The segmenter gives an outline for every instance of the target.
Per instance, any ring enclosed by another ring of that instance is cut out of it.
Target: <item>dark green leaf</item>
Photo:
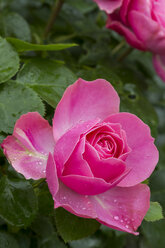
[[[2,231],[0,231],[0,248],[19,248],[18,244],[14,237],[12,235]]]
[[[57,51],[62,50],[76,46],[78,45],[74,44],[52,44],[46,45],[34,44],[30,43],[14,38],[9,37],[8,39],[7,37],[7,41],[11,43],[13,45],[17,52],[34,51]]]
[[[0,37],[0,83],[4,82],[8,80],[16,74],[19,68],[19,58],[17,53],[14,49],[6,40]]]
[[[57,229],[59,233],[66,243],[67,242],[73,240],[81,239],[82,238],[92,234],[93,233],[98,229],[100,225],[96,220],[90,219],[81,218],[74,215],[68,212],[62,208],[59,208],[55,210],[55,220]]]
[[[14,125],[17,119],[23,114],[29,112],[38,111],[42,116],[44,113],[44,106],[41,100],[38,96],[33,90],[22,85],[17,84],[15,81],[10,81],[9,83],[1,84],[0,87],[0,120],[1,118],[0,127],[0,131],[2,131],[8,133],[12,133]]]
[[[28,86],[33,88],[42,98],[44,100],[53,107],[55,108],[61,98],[64,91],[68,85],[73,83],[76,79],[76,77],[69,69],[62,65],[54,61],[48,60],[44,60],[35,59],[37,60],[32,60],[27,63],[23,68],[18,75],[17,80],[18,83],[27,85]]]
[[[153,223],[152,224],[148,222],[144,222],[142,226],[142,230],[144,235],[145,235],[145,239],[147,244],[147,247],[152,248],[158,247],[160,248],[164,248],[165,240],[164,229],[165,231],[165,220],[161,220]]]
[[[20,15],[16,13],[9,12],[9,13],[4,12],[0,17],[0,29],[2,36],[9,37],[13,37],[26,41],[30,42],[31,40],[31,33],[30,28],[28,24],[24,18]]]
[[[36,213],[37,209],[37,200],[32,187],[30,183],[28,181],[17,179],[8,179],[5,175],[0,181],[0,216],[6,221],[10,224],[14,226],[21,227],[28,226],[32,221]]]
[[[160,202],[161,206],[162,206],[164,211],[165,211],[165,170],[163,169],[157,171],[151,176],[150,181],[151,195],[151,199],[152,201],[156,201]]]
[[[163,219],[162,209],[161,205],[157,202],[150,202],[150,207],[145,217],[146,222],[147,221],[153,221],[151,222],[156,221],[157,221],[161,219]]]

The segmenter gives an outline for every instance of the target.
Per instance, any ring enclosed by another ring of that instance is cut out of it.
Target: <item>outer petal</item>
[[[140,50],[146,50],[145,46],[144,45],[136,36],[129,28],[124,25],[119,21],[117,21],[113,20],[111,16],[110,15],[107,21],[106,27],[115,31],[121,35],[123,35],[129,44],[134,47]]]
[[[143,43],[146,48],[147,49],[151,51],[151,52],[163,54],[165,55],[165,30],[155,21],[148,17],[143,14],[136,11],[130,11],[129,14],[129,23],[130,23],[133,30],[133,31],[138,39]]]
[[[112,228],[119,230],[136,234],[135,232],[140,225],[149,208],[150,204],[150,191],[147,185],[143,184],[140,184],[133,187],[126,188],[116,187],[102,194],[95,196],[90,197],[92,203],[96,212],[98,221]]]
[[[111,183],[108,183],[104,180],[100,178],[83,176],[78,175],[74,175],[62,176],[61,179],[64,184],[76,192],[83,195],[89,194],[87,195],[94,195],[102,193],[117,185],[129,172],[129,170],[125,170],[125,172],[119,177]]]
[[[160,56],[157,54],[155,54],[153,58],[153,62],[155,69],[157,73],[164,82],[165,82],[165,56]]]
[[[94,0],[98,5],[100,9],[105,11],[109,14],[116,10],[116,9],[120,7],[123,1],[124,0]]]
[[[53,129],[55,140],[57,140],[68,130],[72,127],[80,123],[99,118],[102,120],[111,114],[119,112],[119,97],[117,93],[111,85],[110,83],[102,79],[98,79],[94,81],[89,82],[81,79],[78,79],[75,83],[67,88],[63,96],[56,109],[53,121]]]
[[[45,178],[45,170],[47,161],[48,153],[54,151],[54,145],[53,134],[52,129],[48,122],[44,119],[36,112],[32,112],[21,116],[21,117],[16,123],[14,129],[13,135],[6,138],[1,145],[3,149],[5,154],[12,165],[15,169],[15,170],[24,175],[26,179],[32,178],[34,179]]]
[[[105,120],[105,121],[115,123],[120,123],[121,125],[123,130],[125,130],[127,137],[128,144],[129,146],[132,150],[128,156],[125,161],[128,168],[132,168],[129,174],[119,183],[120,186],[127,187],[135,185],[143,181],[150,176],[154,169],[158,161],[159,156],[158,151],[155,145],[154,144],[154,140],[151,136],[149,127],[145,124],[136,116],[132,114],[128,113],[120,113],[112,115],[110,117]]]
[[[58,180],[56,171],[56,167],[52,157],[48,159],[47,172],[47,180],[49,188],[54,200],[55,208],[62,207],[74,214],[81,217],[97,219],[100,222],[112,228],[135,234],[136,229],[137,229],[145,215],[149,207],[150,196],[150,192],[148,186],[143,184],[128,188],[123,188],[117,187],[113,188],[102,194],[95,196],[81,195],[73,191],[66,186]]]
[[[48,186],[54,200],[54,204],[55,208],[62,207],[63,207],[70,212],[74,214],[82,217],[91,218],[96,218],[96,214],[91,203],[86,196],[78,194],[66,186],[59,180],[58,180],[56,167],[55,162],[52,155],[50,153],[47,165],[46,172]]]

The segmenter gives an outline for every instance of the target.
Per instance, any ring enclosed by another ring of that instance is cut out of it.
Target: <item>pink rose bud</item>
[[[144,51],[148,51],[152,52],[154,56],[153,60],[154,62],[154,66],[159,76],[165,81],[165,0],[121,0],[123,1],[107,0],[102,1],[100,0],[95,0],[100,8],[100,9],[105,10],[108,15],[107,28],[111,29],[117,32],[125,37],[128,43],[132,46],[136,48]]]
[[[141,223],[149,208],[150,202],[150,191],[148,186],[141,183],[151,175],[158,161],[158,152],[154,144],[154,140],[151,136],[149,127],[135,115],[128,113],[119,113],[120,98],[110,83],[103,79],[99,79],[90,82],[78,79],[75,83],[67,88],[55,111],[53,122],[53,131],[48,122],[37,113],[29,113],[21,117],[17,122],[12,136],[8,136],[2,143],[2,147],[6,156],[14,168],[28,178],[38,179],[46,176],[48,185],[54,201],[55,208],[61,207],[78,216],[86,218],[92,218],[112,228],[138,235],[136,231]]]

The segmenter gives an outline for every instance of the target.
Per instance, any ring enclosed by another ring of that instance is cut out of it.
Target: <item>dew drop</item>
[[[84,207],[81,209],[86,210],[86,208]]]
[[[116,201],[118,200],[114,199],[114,203],[118,202]]]
[[[43,173],[46,173],[46,170],[43,170]]]
[[[119,220],[119,217],[118,216],[114,216],[115,221],[116,220]]]
[[[129,226],[127,225],[124,227],[129,228]]]
[[[123,223],[123,220],[121,218],[120,222]]]

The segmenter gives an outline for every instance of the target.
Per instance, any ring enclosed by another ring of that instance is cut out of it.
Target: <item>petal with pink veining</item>
[[[118,95],[110,83],[103,79],[98,79],[94,81],[86,81],[82,79],[78,79],[75,83],[67,88],[63,96],[56,109],[53,121],[53,127],[54,137],[56,141],[65,133],[74,126],[79,124],[83,122],[86,122],[90,120],[94,120],[98,118],[102,120],[111,114],[119,112],[119,104],[120,100]]]
[[[6,138],[1,145],[6,156],[16,171],[24,175],[26,179],[32,178],[33,179],[37,179],[44,178],[46,173],[45,172],[48,154],[54,150],[54,142],[52,128],[47,121],[40,116],[38,112],[32,112],[21,116],[21,117],[16,123],[14,129],[13,135]]]
[[[112,228],[123,231],[132,233],[136,235],[139,234],[135,232],[140,225],[149,208],[150,204],[150,191],[148,186],[144,184],[140,184],[135,186],[127,188],[116,187],[111,189],[104,193],[96,196],[91,196],[90,198],[96,212],[98,221]]]
[[[125,161],[127,167],[131,169],[130,173],[119,183],[120,186],[127,187],[135,185],[143,181],[149,177],[155,168],[156,165],[158,161],[159,156],[158,151],[155,145],[154,144],[154,140],[151,136],[150,129],[147,125],[136,116],[132,114],[128,113],[119,113],[117,114],[111,115],[110,117],[105,120],[105,121],[115,123],[120,123],[122,127],[122,129],[126,132],[127,140],[129,146],[132,150],[128,155],[128,156]]]

